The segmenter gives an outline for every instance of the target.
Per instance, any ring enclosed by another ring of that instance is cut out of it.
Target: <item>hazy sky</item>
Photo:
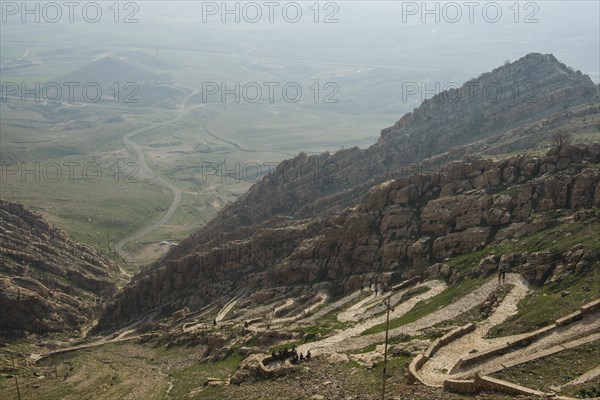
[[[49,44],[79,44],[102,45],[104,35],[121,37],[118,45],[152,46],[208,49],[223,48],[232,53],[315,62],[335,62],[362,65],[379,65],[438,70],[456,70],[475,76],[501,64],[507,59],[513,60],[530,52],[553,53],[559,60],[591,76],[596,82],[600,81],[600,1],[480,1],[434,2],[382,1],[272,1],[227,1],[225,8],[222,1],[152,1],[120,2],[119,24],[112,23],[116,13],[111,2],[99,1],[103,14],[95,28],[103,27],[104,32],[86,36],[91,24],[82,21],[82,9],[74,9],[75,23],[68,22],[66,7],[59,2],[63,16],[57,24],[44,21],[53,17],[53,9],[42,10],[46,2],[39,2],[41,23],[31,23],[33,16],[27,16],[27,30],[21,22],[21,2],[2,1],[2,45],[27,41],[34,37]],[[121,23],[128,18],[138,22],[127,24]],[[92,8],[87,10],[88,16],[94,17]]]
[[[303,16],[293,23],[298,7],[289,6],[290,2],[276,2],[271,10],[261,2],[229,2],[226,10],[220,2],[173,2],[159,1],[143,4],[148,20],[158,24],[171,24],[194,35],[225,30],[238,33],[235,39],[253,42],[261,55],[278,57],[366,64],[390,64],[409,67],[439,69],[460,69],[471,74],[477,74],[494,68],[507,59],[513,60],[531,52],[552,53],[563,62],[590,75],[598,83],[600,64],[600,1],[482,1],[434,2],[376,1],[351,1],[319,2],[316,8],[313,1],[298,2]]]

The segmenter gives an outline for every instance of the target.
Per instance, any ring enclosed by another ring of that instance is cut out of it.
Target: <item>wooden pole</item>
[[[18,383],[17,372],[17,370],[15,366],[14,355],[11,351],[11,357],[14,374],[16,388],[18,399],[19,400],[21,400],[19,387]]]
[[[381,400],[385,400],[385,387],[386,381],[387,359],[388,340],[389,326],[389,318],[390,310],[393,311],[389,304],[389,296],[384,303],[387,312],[386,319],[386,328],[384,348],[384,363],[382,377],[382,389]]]

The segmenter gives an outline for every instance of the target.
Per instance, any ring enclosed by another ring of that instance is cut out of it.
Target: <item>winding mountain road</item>
[[[182,190],[172,183],[155,173],[146,163],[145,156],[142,146],[134,142],[132,138],[139,134],[180,120],[186,112],[204,106],[198,105],[189,109],[187,106],[188,101],[198,93],[198,89],[180,86],[179,87],[192,90],[184,99],[178,110],[178,115],[174,118],[138,129],[124,136],[123,139],[124,144],[135,151],[138,167],[137,175],[140,180],[144,179],[157,185],[166,188],[172,193],[173,199],[167,211],[159,220],[148,225],[128,235],[119,241],[117,245],[117,250],[120,256],[126,261],[131,261],[131,256],[122,249],[129,243],[140,239],[163,226],[170,221],[180,204],[182,197]]]

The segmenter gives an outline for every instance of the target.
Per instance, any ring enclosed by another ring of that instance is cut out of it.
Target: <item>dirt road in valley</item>
[[[183,87],[192,90],[185,98],[177,111],[178,115],[174,118],[142,128],[136,130],[124,136],[123,141],[125,145],[133,150],[136,156],[138,168],[136,172],[136,178],[140,180],[145,180],[167,189],[172,193],[172,202],[165,214],[157,221],[145,226],[137,231],[130,234],[119,241],[117,245],[117,251],[124,260],[128,261],[133,261],[131,255],[122,249],[129,243],[140,239],[163,226],[170,221],[180,204],[182,197],[182,190],[166,179],[160,176],[151,169],[146,162],[143,147],[132,140],[133,137],[141,133],[178,121],[184,116],[186,112],[202,107],[204,105],[199,105],[192,107],[188,107],[188,101],[197,94],[200,93],[198,89]]]

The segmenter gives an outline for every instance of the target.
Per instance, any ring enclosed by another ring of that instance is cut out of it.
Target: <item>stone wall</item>
[[[474,380],[462,380],[446,379],[443,384],[443,388],[449,392],[465,394],[470,394],[479,393],[480,389],[477,384]]]
[[[524,396],[547,397],[547,395],[543,392],[525,387],[505,381],[489,377],[490,376],[476,376],[474,380],[455,380],[449,379],[444,382],[443,386],[445,390],[455,393],[468,394],[472,394],[484,391],[498,392],[518,396]]]
[[[431,358],[440,348],[457,339],[465,335],[474,331],[477,325],[470,323],[463,326],[455,329],[447,333],[443,336],[432,343],[423,355],[428,359]]]
[[[527,346],[533,341],[551,333],[561,326],[565,326],[593,313],[597,312],[600,308],[600,298],[582,306],[578,311],[556,320],[555,323],[525,335],[519,339],[491,349],[459,359],[450,372],[451,374],[467,366],[471,366],[497,355],[506,353],[520,347]],[[477,393],[481,391],[492,391],[515,395],[548,397],[545,393],[508,382],[486,376],[481,377],[476,374],[474,379],[468,380],[446,379],[443,384],[443,388],[451,392],[468,394]],[[469,324],[449,332],[441,338],[432,343],[423,355],[419,354],[409,366],[409,377],[414,382],[418,381],[424,383],[419,379],[418,372],[429,358],[433,356],[441,347],[461,336],[474,330],[475,324]],[[532,355],[530,361],[565,350],[593,340],[598,340],[596,336],[579,339],[569,343],[552,347]],[[504,364],[496,372],[528,361],[527,357]]]
[[[466,367],[472,366],[498,355],[504,354],[519,348],[524,347],[543,336],[547,335],[553,332],[558,326],[557,324],[553,324],[535,331],[516,340],[490,349],[461,358],[453,367],[450,372],[451,373],[457,372],[459,370]]]
[[[418,375],[418,369],[419,371],[427,360],[427,358],[423,354],[419,354],[410,362],[408,369],[408,382],[419,382],[424,383],[420,379]]]
[[[428,348],[424,354],[418,354],[409,365],[408,371],[409,381],[423,383],[419,377],[418,372],[427,361],[431,357],[442,347],[462,336],[473,331],[476,327],[474,323],[470,323],[461,327],[454,329],[432,343]]]
[[[500,392],[515,395],[533,396],[546,397],[546,394],[543,392],[518,385],[508,382],[486,376],[481,376],[483,377],[476,376],[475,381],[478,388],[482,391],[489,391]]]

